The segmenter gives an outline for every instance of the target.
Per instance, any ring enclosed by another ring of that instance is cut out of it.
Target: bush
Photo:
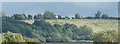
[[[86,25],[82,26],[78,29],[80,29],[81,34],[86,35],[92,35],[93,32],[91,28]]]
[[[15,21],[16,20],[24,20],[28,19],[24,13],[22,14],[14,14]]]
[[[78,13],[75,14],[75,19],[80,19],[80,14]]]
[[[40,42],[40,40],[36,38],[32,39],[34,38],[30,38],[24,37],[20,34],[18,33],[6,32],[8,33],[2,33],[2,43],[11,43],[18,44],[30,42]]]
[[[101,12],[99,11],[97,11],[96,15],[95,13],[95,18],[100,19],[101,17]]]
[[[3,42],[26,42],[23,38],[21,34],[8,32],[6,33],[1,34],[3,35]]]
[[[45,11],[44,14],[44,19],[55,19],[56,18],[53,12],[47,11]]]
[[[118,32],[114,30],[109,30],[111,31],[107,31],[96,33],[94,34],[93,37],[94,42],[118,42]]]
[[[86,25],[85,25],[83,26],[82,26],[76,29],[73,33],[74,37],[73,35],[73,39],[80,40],[92,40],[92,36],[93,32],[91,28]]]
[[[33,24],[34,25],[38,26],[39,27],[44,27],[45,23],[45,21],[43,20],[35,20]]]
[[[104,19],[108,19],[110,17],[106,14],[103,14],[101,17]]]

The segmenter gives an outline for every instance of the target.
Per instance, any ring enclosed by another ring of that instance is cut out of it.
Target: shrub
[[[111,31],[106,31],[93,34],[93,38],[94,42],[118,42],[118,32],[114,30],[109,30]]]
[[[36,38],[32,39],[34,38],[30,38],[24,37],[20,34],[18,33],[6,32],[8,33],[2,33],[2,43],[9,43],[14,44],[12,43],[17,44],[18,44],[30,42],[40,42],[40,40]]]
[[[23,38],[21,34],[8,32],[6,33],[4,33],[2,34],[3,38],[3,42],[26,42]]]

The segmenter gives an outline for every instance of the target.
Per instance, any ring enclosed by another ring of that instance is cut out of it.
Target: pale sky
[[[46,10],[49,10],[56,13],[56,14],[65,15],[72,15],[78,12],[79,13],[82,15],[88,16],[91,15],[95,14],[97,10],[101,11],[102,13],[109,14],[111,16],[117,16],[118,6],[117,7],[117,2],[119,2],[119,0],[1,0],[0,3],[0,11],[3,10],[4,10],[4,11],[7,15],[11,15],[15,13],[21,13],[34,14],[34,15],[38,13],[42,13]],[[64,6],[65,3],[61,4],[62,3],[54,3],[55,5],[53,6],[58,8],[54,8],[50,7],[48,8],[50,9],[44,9],[46,8],[53,3],[49,3],[49,2],[67,2],[68,4],[66,5],[69,5],[73,3],[74,1],[74,4],[70,6],[66,6],[68,7]],[[27,7],[28,10],[30,10],[30,8],[35,9],[37,9],[37,10],[25,11],[27,10],[23,8]],[[47,3],[42,4],[46,6],[41,7],[42,5],[41,6],[39,2],[43,2],[41,3],[46,2],[48,2],[48,3]],[[37,6],[34,7],[28,6],[26,5],[31,5],[29,4],[35,5]],[[24,4],[19,4],[19,2],[24,2]],[[91,3],[89,5],[89,2],[94,2],[92,3],[94,4],[90,5]],[[73,9],[69,8],[70,7],[71,7],[74,6]],[[12,2],[10,3],[3,3],[5,2]],[[58,7],[56,6],[56,5],[62,5]],[[33,4],[32,4],[33,2],[38,2]],[[23,6],[21,7],[16,7],[19,5],[19,6]],[[27,4],[26,2],[31,2]],[[69,4],[68,2],[73,2]],[[59,7],[59,9],[63,9],[62,10],[58,10]],[[85,9],[86,7],[88,10],[88,11]],[[30,13],[32,12],[30,11],[36,11],[34,12]],[[13,2],[17,2],[18,3],[13,3]],[[74,9],[78,9],[79,10],[74,10]],[[87,3],[88,2],[88,4],[84,4]],[[42,8],[43,9],[39,9],[40,8]],[[101,3],[96,3],[99,2]],[[65,9],[68,8],[70,9]],[[90,9],[93,8],[95,9]],[[37,7],[38,7],[39,7],[38,9]],[[18,8],[19,8],[19,9],[17,9]],[[20,10],[19,10],[20,9],[22,9]],[[86,12],[88,13],[85,13]]]
[[[2,5],[3,8],[2,9],[6,15],[12,15],[18,13],[23,13],[28,14],[35,15],[39,13],[43,14],[45,10],[46,12],[47,10],[52,12],[56,14],[57,15],[61,15],[64,16],[62,15],[67,16],[74,16],[74,14],[79,13],[81,14],[79,15],[86,16],[94,16],[94,13],[95,15],[97,11],[101,11],[103,15],[104,14],[108,14],[110,16],[118,16],[118,6],[117,2],[4,2]]]
[[[120,0],[1,0],[1,2],[116,2],[120,1]]]

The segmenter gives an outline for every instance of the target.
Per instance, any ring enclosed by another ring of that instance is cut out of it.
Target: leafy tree
[[[32,15],[28,15],[28,19],[32,19]]]
[[[19,14],[14,14],[14,18],[17,20],[21,20],[22,19]]]
[[[93,19],[92,18],[91,16],[89,16],[85,18],[89,19]]]
[[[80,19],[80,14],[78,13],[75,14],[75,19]]]
[[[58,14],[58,19],[62,19],[63,18],[59,15]]]
[[[22,14],[14,14],[15,21],[16,20],[26,20],[27,18],[25,14],[24,13]]]
[[[43,15],[41,14],[37,14],[39,15],[35,15],[34,18],[35,19],[44,19]]]
[[[73,16],[72,19],[75,19]]]
[[[45,23],[45,21],[43,20],[35,20],[33,24],[34,25],[38,26],[38,27],[42,26],[40,27],[44,27]]]
[[[95,13],[95,18],[99,19],[101,16],[101,12],[99,11],[98,10],[96,15]]]
[[[45,11],[44,14],[44,18],[47,19],[55,19],[56,18],[53,12],[47,11]]]
[[[108,19],[110,17],[106,14],[103,14],[102,17],[104,19]]]
[[[65,16],[65,19],[71,19],[67,16]]]

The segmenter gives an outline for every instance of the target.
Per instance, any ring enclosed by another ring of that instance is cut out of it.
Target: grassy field
[[[52,25],[56,23],[61,25],[67,23],[74,24],[79,27],[85,25],[86,25],[92,28],[93,30],[93,32],[98,32],[108,30],[118,30],[118,20],[104,19],[55,19],[51,20],[47,20],[45,21],[52,24]],[[30,24],[34,23],[34,20],[21,20],[23,21]]]

